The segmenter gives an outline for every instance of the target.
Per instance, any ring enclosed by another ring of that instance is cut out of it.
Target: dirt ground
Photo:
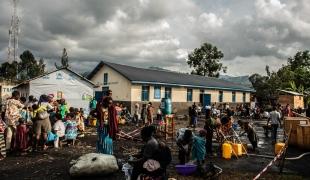
[[[70,160],[75,159],[84,154],[97,151],[95,150],[96,135],[95,128],[87,128],[87,132],[85,137],[79,139],[74,147],[66,147],[56,150],[52,148],[49,149],[45,152],[30,153],[24,156],[10,156],[0,162],[0,179],[4,180],[21,179],[59,180],[66,179],[72,179],[69,174]],[[212,162],[222,168],[223,172],[217,179],[228,179],[232,180],[236,179],[251,179],[270,162],[271,159],[252,156],[244,156],[238,159],[234,158],[230,160],[225,160],[220,157],[220,152],[217,157],[207,158],[206,163]],[[262,177],[261,179],[310,179],[310,162],[309,164],[310,156],[305,156],[304,158],[294,161],[285,161],[285,167],[282,174],[279,174],[279,168],[273,165]],[[273,155],[273,146],[272,146],[269,138],[265,138],[263,134],[262,125],[265,122],[259,121],[255,121],[254,123],[260,139],[259,148],[259,155]],[[127,160],[127,156],[123,154],[124,149],[136,148],[138,149],[143,145],[139,142],[120,139],[114,143],[115,148],[114,150],[115,156],[119,159]],[[174,166],[178,163],[177,154],[177,148],[175,142],[169,139],[166,143],[172,148],[173,160],[168,169],[169,176],[179,180],[192,179],[204,179],[198,176],[194,176],[184,177],[176,173]],[[79,178],[80,179],[125,179],[122,170],[112,175],[103,177]],[[304,152],[293,147],[289,147],[287,156],[291,157],[297,156]],[[176,129],[186,126],[187,122],[184,120],[176,120]],[[128,132],[134,130],[136,127],[132,125],[125,125],[121,127],[123,131]],[[201,119],[198,126],[203,128],[203,122]],[[246,138],[241,139],[246,142]],[[215,142],[214,147],[218,146]]]

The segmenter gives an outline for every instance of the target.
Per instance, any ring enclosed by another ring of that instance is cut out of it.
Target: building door
[[[203,105],[204,107],[208,105],[209,107],[211,104],[211,94],[203,94]]]
[[[107,96],[108,94],[107,95],[109,88],[110,87],[102,87],[102,96]]]
[[[101,101],[103,93],[102,91],[95,91],[95,98],[97,101]]]

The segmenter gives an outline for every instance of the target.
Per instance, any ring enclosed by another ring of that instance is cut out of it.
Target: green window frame
[[[194,89],[187,89],[187,102],[192,102],[193,90]]]
[[[236,101],[236,92],[232,92],[232,102],[235,103]]]
[[[167,98],[171,99],[171,98],[172,94],[171,96],[172,92],[172,88],[170,87],[165,87],[165,98]]]
[[[157,85],[155,86],[154,87],[154,99],[161,99],[161,86]]]
[[[151,87],[147,86],[142,86],[141,99],[143,101],[149,101],[149,88]]]

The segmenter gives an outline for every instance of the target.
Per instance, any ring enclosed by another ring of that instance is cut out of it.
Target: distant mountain
[[[248,87],[252,87],[252,85],[250,81],[249,80],[249,76],[235,76],[237,77],[226,75],[220,75],[219,78],[230,82],[241,84]]]

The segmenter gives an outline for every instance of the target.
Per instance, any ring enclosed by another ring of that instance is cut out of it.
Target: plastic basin
[[[175,166],[176,168],[177,173],[182,174],[180,175],[187,176],[193,174],[197,169],[197,165],[189,164],[185,164],[187,165],[177,165]]]

